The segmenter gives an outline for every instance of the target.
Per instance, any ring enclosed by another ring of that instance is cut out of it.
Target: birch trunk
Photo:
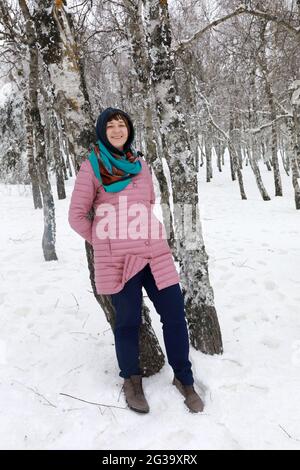
[[[24,96],[25,115],[26,123],[25,121],[26,133],[26,149],[27,153],[28,169],[30,177],[32,189],[33,203],[35,209],[42,208],[42,198],[40,189],[39,182],[38,174],[34,157],[33,129],[30,110],[30,105],[28,101],[28,97]],[[26,93],[23,94],[26,95]]]
[[[180,97],[176,93],[176,89],[174,81],[174,58],[171,49],[171,35],[168,11],[168,4],[166,0],[143,0],[146,29],[150,44],[151,72],[150,77],[155,99],[155,110],[159,120],[163,149],[163,155],[168,164],[173,192],[173,198],[179,210],[174,210],[177,255],[179,260],[182,287],[184,295],[186,312],[190,333],[191,342],[195,348],[207,353],[221,353],[223,349],[221,335],[213,299],[213,292],[210,285],[207,264],[208,258],[203,241],[199,213],[197,174],[194,157],[190,152],[189,140],[182,110]],[[191,220],[184,226],[189,229],[182,232],[181,211],[186,206],[187,212],[194,211],[196,223],[194,228]]]
[[[45,261],[57,260],[57,256],[55,250],[55,238],[56,234],[55,217],[55,210],[53,197],[51,187],[49,180],[45,150],[45,142],[44,127],[42,123],[38,103],[38,93],[37,89],[39,81],[38,50],[38,46],[33,25],[27,5],[25,0],[19,0],[20,7],[26,23],[26,33],[29,57],[29,98],[30,112],[34,135],[35,151],[35,159],[37,167],[39,179],[39,183],[42,194],[43,203],[44,225],[44,229],[42,241],[42,245]]]
[[[35,16],[35,21],[39,26],[39,38],[41,47],[43,43],[43,33],[47,30],[48,46],[44,51],[43,58],[48,69],[55,96],[55,108],[61,117],[68,145],[76,173],[79,169],[82,158],[87,152],[90,143],[95,137],[94,122],[87,90],[83,63],[80,57],[80,45],[75,37],[71,15],[67,13],[62,2],[56,2],[53,6],[52,10],[48,8],[53,2],[49,0],[39,0],[40,9]],[[164,363],[164,357],[156,337],[152,329],[149,314],[149,309],[143,304],[142,312],[143,320],[140,332],[140,365],[144,375],[151,375],[160,370]],[[94,275],[93,247],[86,242],[85,247],[93,292],[114,331],[114,309],[109,295],[100,295],[96,293]],[[93,217],[93,211],[91,210],[88,217]]]
[[[153,375],[161,370],[165,363],[165,358],[151,324],[151,319],[148,307],[147,307],[143,301],[142,310],[142,322],[139,333],[139,344],[140,358],[139,356],[140,367],[143,376],[147,377]],[[115,322],[115,311],[111,300],[111,296],[97,294],[96,289],[94,271],[93,248],[88,242],[85,242],[88,264],[90,275],[90,279],[94,295],[97,301],[103,310],[107,320],[111,326],[112,332],[114,332]]]
[[[250,136],[251,148],[247,147],[247,152],[251,168],[254,174],[258,188],[263,200],[267,201],[271,199],[263,183],[260,170],[257,162],[260,156],[259,146],[255,136]],[[249,117],[249,128],[256,128],[258,124],[257,119],[258,104],[257,101],[257,92],[255,79],[256,73],[256,64],[251,71],[250,82],[250,97],[252,96],[251,102],[248,113]]]
[[[295,206],[298,211],[300,208],[300,186],[299,182],[300,176],[300,79],[293,82],[291,89],[291,101],[293,108],[293,117],[289,121],[289,130],[291,142],[291,150],[290,155],[292,174],[292,182],[294,190],[294,194]]]
[[[225,147],[222,142],[218,139],[215,139],[214,143],[214,147],[217,157],[217,165],[219,172],[222,172],[222,160],[224,155]]]
[[[270,77],[269,68],[267,61],[265,49],[266,45],[265,34],[266,24],[264,21],[260,21],[261,26],[260,31],[260,36],[262,44],[260,52],[257,56],[260,67],[263,75],[266,93],[268,100],[270,111],[270,118],[272,122],[271,129],[271,143],[272,163],[274,180],[275,190],[275,196],[282,196],[282,185],[279,166],[278,153],[277,132],[276,117],[277,117],[275,100]]]
[[[125,5],[128,18],[128,29],[130,33],[130,37],[132,49],[132,59],[134,68],[141,88],[142,98],[144,105],[143,109],[144,113],[144,139],[146,147],[146,158],[156,177],[159,183],[160,193],[161,198],[160,201],[166,229],[169,234],[169,244],[176,258],[174,229],[170,205],[171,195],[170,189],[163,168],[162,161],[159,157],[162,153],[162,145],[160,137],[159,123],[154,111],[155,107],[155,100],[150,80],[151,62],[147,52],[149,45],[149,39],[145,33],[143,27],[143,15],[142,2],[138,2],[137,8],[130,0],[123,0]]]
[[[206,182],[210,182],[213,176],[212,163],[212,147],[211,136],[210,132],[211,132],[210,126],[208,126],[208,130],[207,134],[205,138],[205,145],[206,165]]]
[[[245,193],[242,174],[240,166],[236,149],[234,143],[234,120],[233,105],[231,102],[230,111],[230,120],[229,129],[228,148],[230,157],[231,169],[232,180],[235,181],[237,175],[240,193],[242,201],[247,199],[247,198]]]
[[[234,158],[234,154],[232,151],[232,146],[228,145],[228,148],[230,160],[230,168],[232,182],[236,180],[236,175]],[[229,115],[229,138],[231,138],[233,129],[234,129],[234,122],[233,113],[231,109],[230,108]]]
[[[64,118],[65,135],[68,140],[68,147],[74,167],[78,166],[87,152],[89,145],[95,140],[94,122],[85,80],[80,48],[75,36],[72,17],[65,9],[64,2],[49,0],[37,0],[39,9],[35,11],[33,17],[35,24],[39,43],[44,64],[51,81],[51,88],[49,94],[54,93],[54,106],[57,113]]]
[[[58,124],[58,117],[55,112],[54,105],[53,92],[47,71],[47,68],[42,64],[44,69],[43,78],[39,84],[41,93],[44,99],[46,114],[45,112],[44,120],[47,124],[49,132],[49,136],[47,144],[48,150],[50,151],[51,159],[53,163],[53,167],[56,178],[56,187],[58,199],[61,200],[66,198],[65,186],[64,181],[64,176],[66,172],[65,164],[62,153],[62,150],[60,146],[60,132]]]
[[[271,199],[267,192],[267,191],[263,183],[259,167],[258,166],[256,159],[256,155],[251,154],[251,150],[247,147],[247,153],[251,168],[254,174],[255,178],[258,188],[263,200],[268,201]]]

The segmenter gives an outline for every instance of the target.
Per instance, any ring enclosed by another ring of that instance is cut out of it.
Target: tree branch
[[[243,4],[238,9],[231,13],[213,21],[197,32],[190,38],[181,42],[177,48],[174,48],[174,52],[177,54],[181,53],[188,46],[192,43],[200,38],[204,34],[211,29],[221,24],[230,19],[239,15],[244,14],[255,16],[266,20],[275,22],[279,25],[283,26],[287,30],[296,36],[300,36],[300,28],[294,27],[289,23],[277,16],[263,11],[247,9]]]

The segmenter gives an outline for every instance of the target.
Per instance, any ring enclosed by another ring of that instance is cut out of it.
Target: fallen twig
[[[300,440],[291,436],[279,423],[279,426],[289,438],[298,442],[300,442]]]
[[[31,387],[29,387],[20,382],[16,380],[14,380],[14,382],[19,384],[26,388],[27,389],[33,392],[38,396],[42,397],[43,399],[47,401],[50,406],[58,408],[57,407],[57,406],[52,403],[43,395],[35,390]]]
[[[77,305],[78,310],[79,308],[79,304],[74,294],[72,293],[71,293],[75,300]]]
[[[127,407],[121,407],[113,405],[108,405],[100,403],[92,402],[82,399],[72,396],[68,394],[62,393],[59,394],[62,395],[67,396],[80,401],[84,401],[83,402],[98,406],[102,406],[110,408],[112,408],[127,409]]]

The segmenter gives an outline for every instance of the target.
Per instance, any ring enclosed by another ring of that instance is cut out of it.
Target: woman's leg
[[[158,314],[160,315],[160,322],[162,323],[163,335],[168,361],[172,368],[177,379],[184,385],[192,385],[194,381],[191,365],[189,358],[189,339],[185,315],[183,295],[181,289],[180,284],[175,284],[160,290],[157,287],[149,265],[148,263],[144,271],[143,285]]]
[[[120,371],[119,375],[124,378],[128,378],[132,375],[136,375],[140,374],[139,363],[139,331],[141,320],[142,292],[142,273],[141,271],[127,281],[122,290],[115,294],[111,294],[112,302],[115,308],[115,328],[114,332],[116,353]]]

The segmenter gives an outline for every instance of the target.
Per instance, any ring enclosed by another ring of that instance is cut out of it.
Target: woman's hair
[[[129,135],[130,133],[130,129],[128,120],[125,116],[120,113],[116,112],[117,113],[112,114],[108,120],[107,119],[107,123],[113,120],[123,120],[127,128],[128,132]]]

